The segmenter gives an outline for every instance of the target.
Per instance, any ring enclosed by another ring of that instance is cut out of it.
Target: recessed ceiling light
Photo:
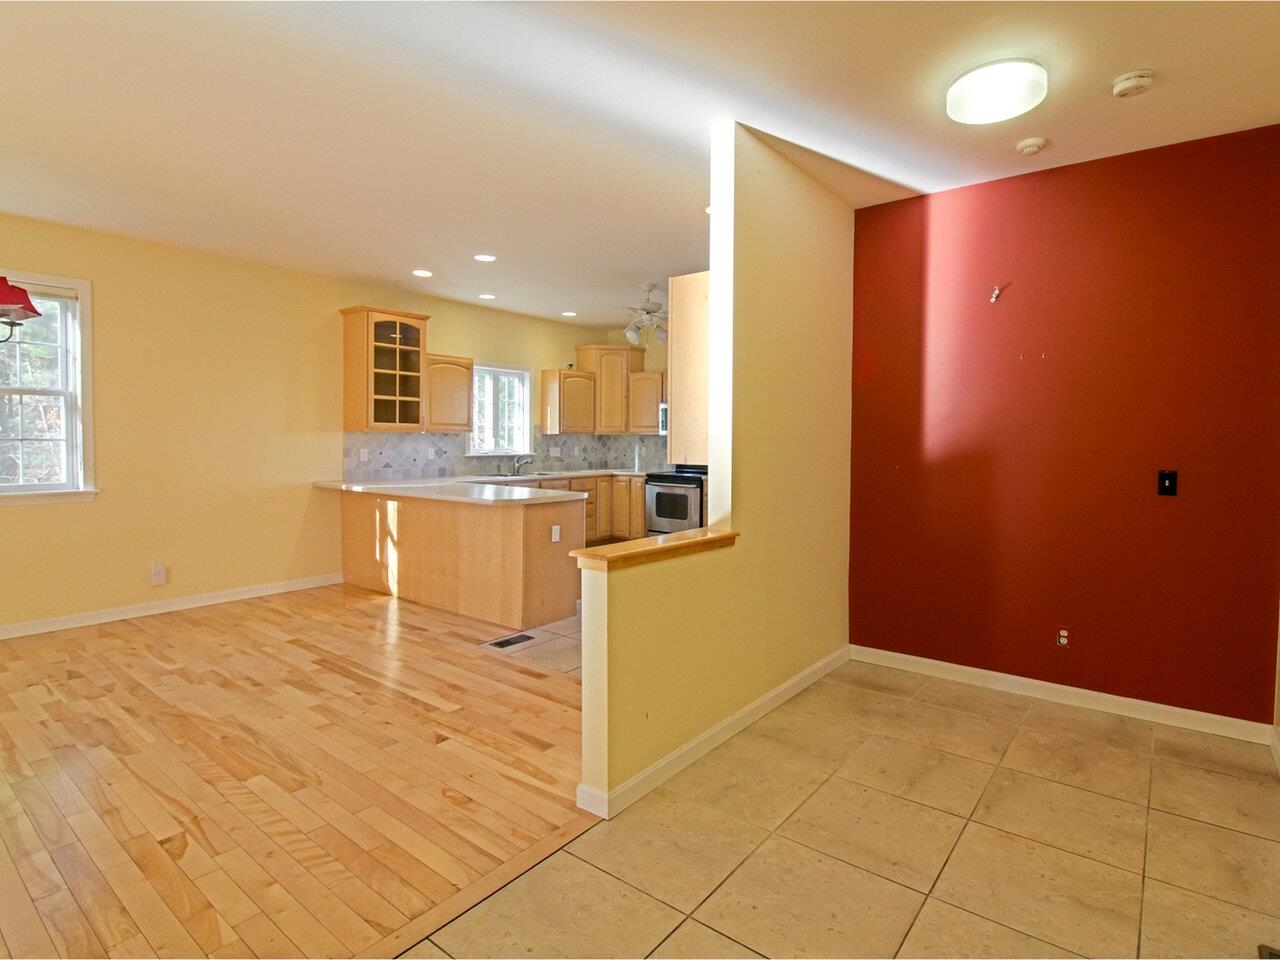
[[[495,255],[484,253],[474,254],[473,259],[479,262],[483,262],[487,263],[496,261],[498,259]]]
[[[492,300],[496,299],[496,295],[489,293],[483,293],[478,295],[479,299],[486,300]]]
[[[412,270],[412,274],[417,277],[428,278],[433,276],[433,271],[420,268]]]
[[[957,122],[970,125],[995,123],[1015,117],[1030,111],[1044,100],[1047,93],[1047,72],[1043,66],[1031,60],[1011,59],[989,63],[970,70],[953,83],[947,92],[946,103],[946,114]]]
[[[570,317],[568,318],[576,317],[577,313],[573,311],[565,311],[560,314],[564,317]]]

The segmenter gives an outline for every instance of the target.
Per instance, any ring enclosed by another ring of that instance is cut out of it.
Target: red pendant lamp
[[[13,337],[18,327],[22,326],[25,321],[41,315],[34,306],[26,289],[12,284],[4,277],[0,277],[0,323],[9,327],[9,333],[0,343],[6,342]]]

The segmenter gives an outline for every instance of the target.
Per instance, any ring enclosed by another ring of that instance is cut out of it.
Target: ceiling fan
[[[651,296],[657,285],[653,283],[644,283],[642,287],[643,300],[638,304],[627,308],[633,317],[623,332],[626,339],[632,345],[640,345],[643,329],[652,327],[656,338],[660,342],[666,342],[668,334],[666,325],[668,317],[667,311],[660,302],[654,300]]]

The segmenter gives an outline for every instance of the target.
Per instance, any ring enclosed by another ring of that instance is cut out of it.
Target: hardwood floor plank
[[[260,912],[260,908],[254,902],[223,869],[219,868],[198,878],[193,881],[223,918],[234,927]]]
[[[265,914],[260,913],[238,924],[236,928],[241,937],[241,941],[252,951],[251,955],[262,958],[294,958],[303,953]]]
[[[68,890],[63,890],[35,901],[35,906],[60,955],[65,957],[88,958],[106,958],[106,951],[88,922],[75,899]]]
[[[342,957],[397,942],[422,919],[461,910],[529,855],[567,842],[578,776],[580,687],[569,678],[520,664],[480,645],[504,632],[501,628],[340,585],[98,625],[0,643],[0,957],[65,955]]]
[[[0,842],[0,906],[0,935],[4,940],[8,952],[17,957],[58,957],[60,953],[41,918],[5,845]]]
[[[341,957],[350,955],[341,942],[335,937],[244,850],[239,848],[217,857],[220,865],[244,892],[260,907],[262,911],[306,957]],[[252,938],[245,934],[242,923],[237,931],[244,940],[256,950]]]
[[[357,877],[407,917],[415,916],[435,902],[383,862],[368,852],[335,827],[326,825],[313,832],[312,837],[332,855],[339,860]],[[442,898],[453,888],[441,878],[436,877],[440,882],[438,889]]]
[[[108,949],[108,956],[122,960],[138,960],[138,958],[155,958],[156,954],[144,936],[139,935]]]
[[[166,958],[179,958],[196,956],[203,952],[182,923],[132,860],[104,870],[103,875],[126,908],[157,955]]]
[[[186,928],[194,940],[207,952],[236,939],[230,926],[223,920],[209,901],[152,836],[144,834],[124,841],[123,845],[136,866]]]
[[[51,855],[91,928],[102,946],[109,949],[126,940],[140,935],[139,929],[82,844],[74,843],[53,850]]]

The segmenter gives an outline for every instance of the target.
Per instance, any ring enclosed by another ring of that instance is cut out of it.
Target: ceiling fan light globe
[[[641,338],[639,329],[633,325],[629,325],[624,331],[624,335],[627,341],[633,345],[639,345]]]

